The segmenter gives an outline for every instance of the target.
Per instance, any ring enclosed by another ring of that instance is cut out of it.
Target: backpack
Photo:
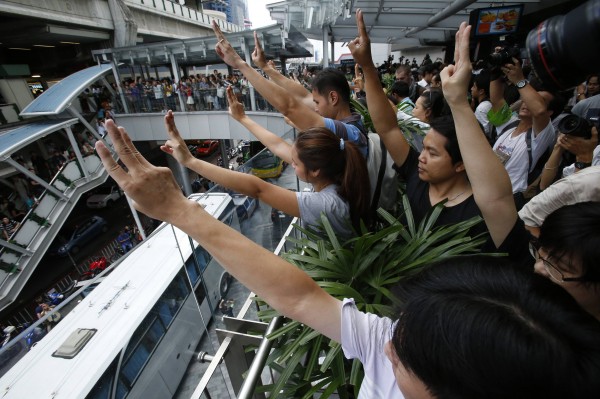
[[[363,125],[361,115],[354,113],[349,117],[338,121],[340,122],[350,124],[358,128],[365,137],[367,142],[368,154],[366,159],[367,167],[371,188],[371,203],[370,210],[373,215],[379,207],[389,210],[393,209],[396,204],[398,187],[397,173],[393,168],[394,163],[378,134],[374,133],[368,133]],[[336,134],[345,140],[349,137],[343,124],[336,123]]]

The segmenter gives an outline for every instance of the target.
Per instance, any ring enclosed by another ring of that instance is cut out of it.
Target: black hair
[[[430,393],[438,399],[471,399],[592,398],[600,395],[600,323],[584,311],[567,292],[547,279],[528,270],[514,267],[504,259],[477,256],[465,258],[455,258],[427,268],[415,276],[402,281],[396,292],[402,304],[399,309],[399,318],[392,335],[392,344],[402,365],[425,384]]]
[[[600,282],[600,202],[583,202],[561,207],[546,217],[540,228],[540,234],[538,240],[539,245],[545,249],[550,257],[565,261],[567,257],[570,261],[579,260],[581,267],[581,275],[575,277],[582,277],[589,282]]]
[[[428,89],[422,93],[420,97],[424,98],[423,99],[422,103],[425,108],[431,111],[429,119],[431,120],[438,117],[446,115],[450,115],[450,111],[449,107],[446,102],[442,91],[438,89]]]
[[[486,70],[482,70],[480,73],[476,74],[473,75],[473,83],[476,84],[478,89],[483,90],[484,90],[485,96],[487,98],[489,98],[490,94],[490,74]]]
[[[396,94],[400,97],[404,98],[409,96],[410,92],[410,88],[408,84],[406,82],[402,81],[395,81],[391,87],[390,91],[392,94]]]
[[[325,68],[314,77],[312,81],[312,89],[325,97],[329,91],[334,91],[338,93],[340,100],[344,103],[349,104],[350,100],[350,88],[347,80],[344,74],[339,70],[332,68]]]
[[[298,153],[298,157],[308,171],[320,170],[320,174],[338,184],[338,194],[349,203],[351,221],[354,228],[359,231],[361,218],[368,226],[370,222],[369,206],[370,202],[370,182],[365,159],[356,145],[348,141],[344,141],[343,150],[341,147],[340,138],[328,129],[323,127],[317,127],[308,129],[299,133],[294,145]]]
[[[429,126],[438,133],[446,138],[446,142],[444,147],[450,156],[453,164],[455,164],[462,161],[462,156],[460,150],[456,133],[454,121],[451,115],[446,115],[432,119]]]

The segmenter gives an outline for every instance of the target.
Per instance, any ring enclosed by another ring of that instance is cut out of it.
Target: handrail
[[[254,390],[263,370],[274,341],[266,338],[280,326],[283,321],[283,317],[279,316],[272,319],[268,326],[264,337],[261,342],[242,386],[237,396],[238,399],[250,399],[254,394]],[[205,392],[210,381],[219,364],[223,361],[224,356],[232,340],[232,337],[227,337],[219,347],[211,362],[193,393],[190,399],[200,399]],[[295,230],[294,224],[299,220],[295,217],[291,221],[274,252],[278,256],[284,248],[288,238]],[[255,302],[252,298],[257,296],[251,292],[244,306],[236,318],[244,318],[249,308],[249,304]]]

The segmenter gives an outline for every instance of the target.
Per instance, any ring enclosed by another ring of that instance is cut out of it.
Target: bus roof
[[[5,398],[67,399],[84,397],[127,343],[136,329],[180,270],[193,251],[187,235],[178,229],[164,223],[149,238],[130,251],[114,271],[67,315],[15,365],[0,379],[0,390]],[[72,360],[51,356],[74,331],[81,328],[98,330],[85,346]],[[209,193],[190,197],[203,205],[207,212],[218,218],[231,200],[229,194]]]

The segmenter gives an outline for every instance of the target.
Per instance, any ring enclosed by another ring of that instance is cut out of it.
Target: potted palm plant
[[[309,274],[323,289],[336,298],[354,298],[358,310],[391,317],[394,303],[392,289],[400,280],[417,272],[426,264],[456,256],[476,253],[485,240],[483,236],[469,237],[469,229],[482,220],[478,217],[453,225],[432,228],[443,208],[443,203],[435,207],[421,223],[415,224],[407,197],[403,196],[402,201],[404,223],[397,217],[381,209],[377,212],[382,222],[378,228],[370,233],[365,227],[360,235],[343,242],[338,240],[326,218],[322,217],[324,234],[320,234],[297,227],[304,235],[300,239],[288,237],[296,247],[281,256]],[[270,367],[280,374],[274,384],[257,388],[270,393],[270,397],[301,398],[311,398],[317,393],[325,399],[335,392],[341,398],[356,397],[363,377],[361,364],[356,360],[350,362],[345,359],[341,350],[341,345],[321,335],[310,328],[295,321],[287,320],[283,326],[268,337],[275,340],[277,349],[272,352],[268,361]],[[260,312],[260,317],[268,320],[278,314],[271,308]]]

